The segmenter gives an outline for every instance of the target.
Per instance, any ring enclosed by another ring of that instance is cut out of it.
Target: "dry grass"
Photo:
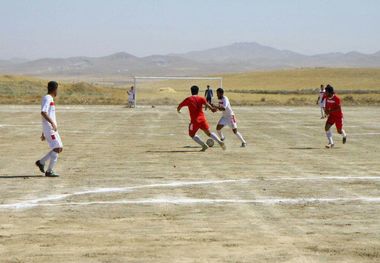
[[[117,88],[103,87],[82,82],[76,83],[70,83],[60,82],[59,91],[59,104],[117,104],[119,105],[125,103],[127,99],[127,95],[124,89]],[[35,78],[22,76],[15,76],[5,75],[0,77],[0,104],[36,104],[40,103],[41,97],[46,91],[47,81]]]
[[[255,72],[231,74],[222,75],[223,79],[223,86],[234,104],[245,105],[310,105],[315,103],[319,85],[330,83],[340,92],[345,104],[360,105],[380,105],[380,69],[307,68],[301,69]],[[72,83],[62,81],[60,87],[59,104],[125,104],[127,100],[126,86],[108,87],[84,82]],[[203,91],[208,83],[215,88],[220,84],[215,81],[193,81],[172,80],[168,81],[151,81],[138,83],[138,104],[149,104],[153,105],[168,104],[176,104],[189,94],[189,87],[195,84],[200,86]],[[0,77],[0,104],[36,104],[40,102],[41,95],[45,94],[47,81],[30,77],[5,75]],[[306,93],[304,94],[259,94],[264,91],[275,93]],[[359,91],[363,94],[354,94]]]

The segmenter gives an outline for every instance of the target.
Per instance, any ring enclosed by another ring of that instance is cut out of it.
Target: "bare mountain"
[[[30,61],[19,60],[15,61],[0,60],[0,74],[26,74],[40,76],[52,76],[73,77],[77,78],[82,76],[95,77],[113,76],[121,78],[137,75],[191,75],[198,74],[205,75],[218,73],[252,71],[253,70],[307,67],[380,67],[380,51],[374,54],[363,54],[358,52],[340,53],[331,53],[309,56],[286,50],[282,50],[254,43],[236,43],[231,45],[199,51],[194,51],[182,54],[156,55],[144,57],[139,57],[123,52],[116,53],[108,56],[100,57],[47,58]]]

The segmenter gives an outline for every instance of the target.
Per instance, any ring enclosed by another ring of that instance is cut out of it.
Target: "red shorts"
[[[332,125],[336,124],[335,125],[337,129],[338,130],[342,130],[343,126],[343,117],[335,117],[329,116],[327,120],[327,123],[331,125]]]
[[[189,125],[189,135],[190,137],[194,137],[198,130],[200,129],[204,131],[207,130],[209,130],[209,125],[207,121],[205,119],[204,121],[198,122],[191,122]]]

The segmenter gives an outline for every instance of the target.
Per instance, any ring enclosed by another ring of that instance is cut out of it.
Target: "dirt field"
[[[326,141],[318,109],[313,107],[235,107],[240,130],[248,142],[248,148],[241,148],[237,138],[229,131],[225,130],[227,152],[215,147],[202,154],[187,135],[188,115],[186,109],[181,115],[177,114],[174,107],[139,108],[130,110],[119,106],[57,106],[59,128],[65,147],[56,169],[61,175],[60,179],[41,177],[33,163],[48,150],[46,143],[39,141],[40,129],[39,106],[12,106],[2,105],[0,109],[0,262],[260,262],[380,262],[380,107],[345,107],[345,123],[349,141],[344,147],[335,132],[336,148],[329,151],[323,148]],[[210,123],[214,127],[220,115],[208,113]]]

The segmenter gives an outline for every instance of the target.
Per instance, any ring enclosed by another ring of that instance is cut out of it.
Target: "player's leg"
[[[215,133],[211,132],[209,126],[206,120],[205,122],[204,122],[200,124],[200,128],[204,131],[204,133],[218,143],[223,150],[227,149],[226,148],[224,143]]]
[[[199,129],[199,125],[196,123],[190,123],[189,126],[189,136],[198,144],[202,147],[202,150],[200,151],[204,151],[208,149],[208,148],[207,144],[202,141],[200,137],[196,135],[196,134]]]
[[[224,126],[225,125],[219,124],[217,124],[216,129],[217,133],[219,136],[222,142],[223,141],[225,140],[224,134],[223,136],[222,130]]]
[[[44,170],[45,164],[51,157],[50,158],[52,151],[49,151],[46,155],[39,160],[38,159],[35,163],[36,165],[42,173],[45,173],[45,168]]]
[[[57,163],[58,159],[58,155],[63,151],[63,148],[56,148],[51,152],[49,165],[47,170],[45,174],[46,176],[51,177],[58,177],[59,175],[54,172],[54,168]]]
[[[241,147],[246,147],[246,142],[242,135],[237,129],[237,128],[233,129],[232,130],[237,137],[241,142],[241,144],[242,142]]]
[[[241,142],[241,147],[246,147],[246,142],[240,132],[238,132],[237,128],[237,124],[236,117],[233,115],[232,115],[230,120],[228,124],[230,128],[231,128],[233,132]]]
[[[333,136],[331,131],[331,127],[333,124],[334,123],[330,123],[329,120],[328,120],[325,125],[325,130],[328,141],[328,145],[327,143],[326,148],[332,148],[334,145],[333,139],[332,136]]]
[[[204,129],[205,134],[211,138],[218,143],[223,150],[227,149],[226,148],[225,143],[214,133],[209,131],[211,130],[207,129]]]
[[[321,119],[325,118],[325,114],[323,106],[320,106],[321,115]]]
[[[227,118],[223,117],[221,117],[216,127],[216,130],[221,140],[224,141],[225,139],[225,137],[222,132],[223,127],[228,124],[228,122]]]
[[[48,168],[45,173],[45,176],[52,177],[58,177],[59,175],[54,172],[54,167],[56,166],[58,159],[58,154],[62,152],[63,150],[63,145],[60,136],[58,132],[51,131],[50,134],[51,135],[47,134],[45,136],[46,138],[50,148],[53,149],[50,153],[50,160]]]
[[[347,135],[344,129],[343,128],[343,118],[339,118],[341,119],[337,119],[335,124],[336,126],[337,132],[342,135],[342,140],[343,144],[345,144],[347,140]]]

